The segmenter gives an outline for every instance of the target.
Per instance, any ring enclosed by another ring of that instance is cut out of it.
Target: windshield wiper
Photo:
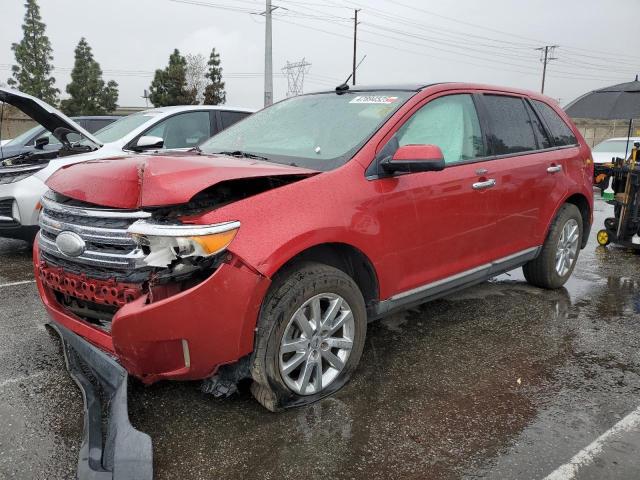
[[[201,155],[203,154],[203,152],[199,146],[196,146],[188,150],[188,152],[193,152],[198,154]]]
[[[262,156],[251,153],[238,150],[234,151],[229,151],[215,152],[218,154],[231,156],[241,158],[246,158],[270,161],[267,157]]]

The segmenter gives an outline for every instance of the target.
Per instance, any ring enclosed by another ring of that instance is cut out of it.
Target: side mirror
[[[155,149],[161,149],[164,144],[163,138],[154,136],[141,136],[137,141],[133,149],[135,151],[141,151]]]
[[[50,140],[49,137],[44,136],[44,137],[37,138],[35,141],[35,148],[39,150],[43,150],[45,146],[49,144]]]
[[[442,171],[445,167],[444,157],[440,148],[435,145],[405,145],[398,148],[391,158],[386,160],[381,163],[382,168],[388,173],[401,172],[409,172]]]

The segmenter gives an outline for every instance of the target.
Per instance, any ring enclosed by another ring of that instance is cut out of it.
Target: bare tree
[[[206,77],[207,69],[207,59],[201,54],[186,54],[186,75],[187,89],[192,97],[195,99],[195,104],[202,104],[204,97],[204,92],[207,81]]]

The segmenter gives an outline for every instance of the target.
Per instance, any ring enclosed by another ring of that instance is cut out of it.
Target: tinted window
[[[552,145],[550,140],[538,116],[527,102],[525,102],[526,108],[532,123],[536,140],[539,148],[543,149],[550,148]]]
[[[115,121],[112,119],[90,119],[86,121],[86,125],[84,128],[90,133],[94,133]]]
[[[495,155],[501,155],[536,150],[537,146],[530,118],[525,108],[522,98],[496,95],[484,95],[484,101],[491,124],[490,141]]]
[[[249,115],[248,113],[240,112],[235,112],[224,111],[220,112],[222,124],[222,128],[225,129]]]
[[[556,146],[575,145],[578,143],[576,138],[570,128],[558,114],[548,105],[543,102],[534,100],[533,102],[549,129]]]
[[[428,103],[414,114],[399,130],[397,136],[400,145],[419,144],[430,144],[439,146],[444,155],[445,163],[453,163],[481,157],[485,155],[480,126],[476,110],[471,95],[463,94],[441,97]]]
[[[200,111],[180,114],[172,116],[161,122],[144,133],[144,135],[160,137],[164,139],[164,149],[190,148],[195,146],[210,137],[210,124],[208,112]]]

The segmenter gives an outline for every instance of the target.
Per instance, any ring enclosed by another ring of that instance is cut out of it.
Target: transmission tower
[[[304,57],[301,61],[295,62],[291,62],[287,61],[286,65],[282,68],[282,72],[286,75],[288,84],[286,96],[289,97],[299,95],[303,93],[303,90],[305,74],[309,72],[311,65]]]

